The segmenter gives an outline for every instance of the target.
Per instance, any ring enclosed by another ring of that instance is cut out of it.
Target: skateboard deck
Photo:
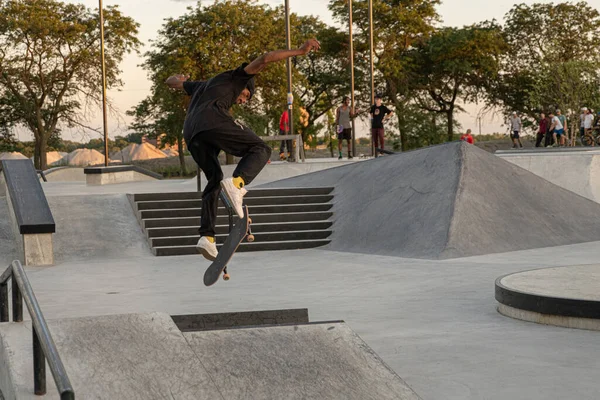
[[[207,269],[204,275],[204,284],[207,286],[211,286],[217,282],[241,243],[247,235],[252,236],[249,233],[249,219],[247,206],[244,206],[244,218],[238,220],[231,230],[224,244],[220,249],[216,258]],[[229,278],[226,274],[225,279]]]

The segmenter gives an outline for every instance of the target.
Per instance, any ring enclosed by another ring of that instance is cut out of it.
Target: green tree
[[[373,14],[376,80],[376,85],[385,97],[384,101],[389,101],[395,109],[398,120],[402,150],[408,150],[408,138],[406,131],[405,109],[413,100],[416,90],[410,66],[412,61],[408,53],[417,43],[433,33],[435,23],[440,19],[435,8],[440,4],[440,0],[382,0],[373,2]],[[368,24],[368,0],[354,0],[353,5],[353,19],[356,34],[355,38],[357,79],[357,88],[362,94],[362,98],[368,98],[370,103],[370,78],[367,72],[369,59],[368,48],[369,29]],[[347,0],[330,0],[329,7],[338,21],[346,27],[349,19]]]
[[[600,13],[586,2],[576,3],[538,3],[531,5],[519,4],[514,6],[505,17],[504,35],[508,48],[501,61],[501,72],[496,79],[491,79],[489,94],[486,101],[489,107],[499,107],[507,114],[513,111],[519,111],[533,120],[542,111],[552,105],[570,109],[573,114],[587,101],[587,95],[580,90],[588,91],[590,82],[593,82],[594,68],[600,61],[600,49],[597,45],[600,41]],[[551,92],[554,99],[549,99]],[[561,89],[557,90],[559,84]]]
[[[98,12],[76,4],[69,4],[52,0],[8,0],[0,2],[0,102],[7,111],[10,123],[24,126],[33,133],[35,140],[35,166],[41,169],[46,168],[46,151],[49,138],[60,126],[85,127],[85,109],[90,105],[99,104],[101,97],[100,41]],[[105,20],[107,82],[110,89],[121,86],[118,67],[125,54],[137,49],[140,43],[136,37],[138,26],[131,18],[125,16],[115,7],[106,7]]]
[[[166,133],[168,138],[183,146],[182,134],[187,102],[166,88],[164,82],[168,76],[178,72],[189,75],[191,80],[206,80],[226,70],[236,68],[244,62],[248,62],[267,51],[285,47],[285,27],[282,7],[273,8],[248,0],[229,0],[206,6],[196,6],[180,17],[166,20],[151,51],[147,52],[144,67],[149,73],[153,86],[151,95],[129,113],[137,118],[132,128],[138,131]],[[294,114],[295,130],[305,137],[319,127],[314,122],[329,110],[342,91],[337,86],[347,83],[340,78],[343,64],[336,55],[340,50],[340,43],[343,39],[336,30],[328,27],[315,17],[299,17],[293,14],[291,18],[294,45],[302,43],[306,38],[316,36],[321,38],[323,46],[319,54],[293,60],[294,98]],[[256,78],[257,93],[251,102],[243,107],[234,106],[231,111],[235,118],[242,120],[258,134],[263,135],[278,131],[279,118],[286,107],[286,67],[284,62],[271,65]],[[300,106],[309,112],[309,122],[307,126],[301,125],[299,119]],[[183,151],[180,150],[180,162],[183,167]]]
[[[488,81],[498,75],[501,55],[506,51],[506,46],[503,40],[500,27],[493,23],[486,22],[478,25],[461,28],[443,28],[437,31],[426,40],[418,44],[413,54],[413,75],[420,88],[422,95],[418,97],[418,103],[424,110],[441,114],[446,117],[447,135],[447,140],[452,141],[454,137],[454,127],[455,113],[462,110],[457,102],[477,102],[485,90]]]

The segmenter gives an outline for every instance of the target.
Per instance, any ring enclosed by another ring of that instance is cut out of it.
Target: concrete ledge
[[[600,320],[552,315],[548,315],[530,311],[522,310],[501,304],[497,308],[498,312],[503,315],[511,318],[534,323],[576,329],[591,330],[600,331]]]
[[[162,175],[134,166],[111,166],[107,167],[89,167],[84,169],[87,185],[105,185],[139,181],[156,180],[162,179]]]
[[[22,256],[23,263],[27,266],[44,266],[54,264],[52,235],[55,231],[55,223],[46,198],[33,165],[29,163],[11,164],[4,168],[0,192],[3,191],[6,197],[15,237],[20,238],[17,242],[18,251]],[[20,161],[30,161],[28,160],[16,160]]]
[[[577,266],[540,269],[507,275],[497,279],[495,285],[495,298],[500,304],[498,310],[501,314],[514,318],[544,324],[574,328],[600,330],[600,294],[597,289],[600,278],[600,265]]]

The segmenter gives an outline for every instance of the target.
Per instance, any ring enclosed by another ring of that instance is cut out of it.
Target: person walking
[[[551,122],[549,132],[552,132],[553,144],[545,147],[557,147],[559,144],[559,142],[564,134],[564,128],[559,118],[551,111],[549,115]]]
[[[556,116],[559,120],[561,124],[563,127],[563,132],[559,135],[557,132],[557,136],[560,136],[558,140],[560,146],[565,147],[566,145],[567,138],[568,134],[568,129],[567,120],[565,116],[562,113],[560,109],[556,109]]]
[[[249,185],[265,166],[271,155],[271,148],[251,130],[233,119],[229,109],[235,104],[244,104],[251,100],[255,91],[255,78],[267,65],[296,56],[301,56],[320,49],[320,43],[315,39],[310,39],[297,49],[271,51],[260,56],[250,63],[245,63],[233,70],[223,72],[206,81],[188,81],[185,75],[173,75],[164,82],[169,88],[182,90],[191,96],[183,131],[187,147],[196,163],[204,173],[208,181],[202,196],[201,225],[199,230],[200,238],[196,246],[197,250],[208,260],[213,260],[219,255],[215,242],[215,227],[217,216],[219,193],[223,190],[238,217],[243,218],[243,197],[247,192],[244,186]],[[231,178],[224,179],[218,156],[221,151],[241,158]]]
[[[546,117],[544,113],[540,113],[539,127],[538,132],[536,138],[536,142],[535,147],[541,147],[542,140],[543,140],[548,130],[548,126]]]
[[[518,148],[517,143],[519,144],[520,148],[524,148],[520,139],[520,133],[522,130],[522,122],[520,118],[517,113],[518,112],[513,112],[511,117],[509,121],[511,126],[511,137],[513,144],[514,149]]]

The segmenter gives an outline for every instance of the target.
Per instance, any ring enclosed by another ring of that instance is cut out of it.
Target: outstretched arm
[[[255,75],[262,71],[268,64],[286,59],[295,56],[304,55],[308,54],[312,50],[320,50],[320,43],[315,39],[309,39],[300,48],[291,50],[278,50],[269,52],[264,54],[253,61],[248,65],[244,69],[247,74]]]

